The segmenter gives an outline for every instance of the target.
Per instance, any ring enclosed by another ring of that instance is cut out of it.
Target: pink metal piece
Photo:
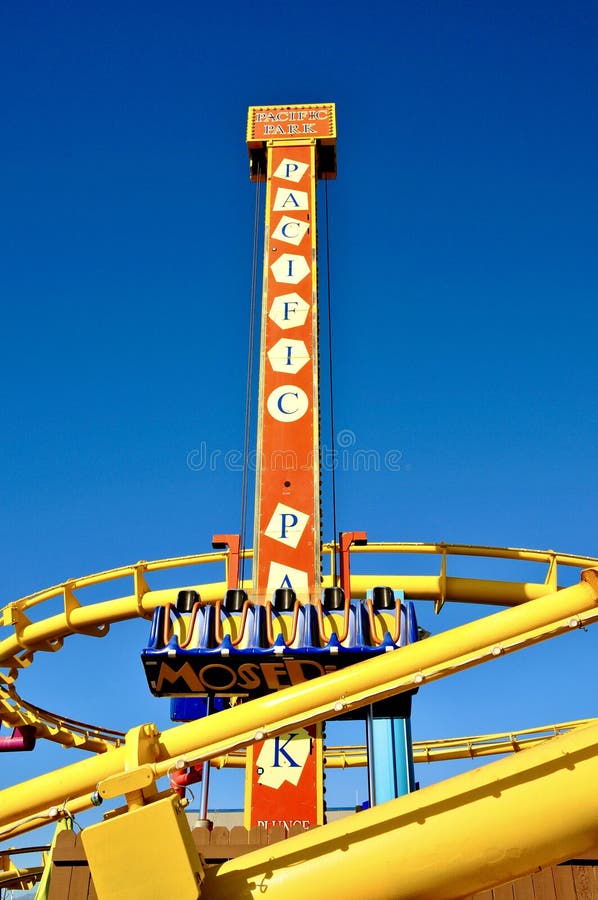
[[[0,737],[0,752],[21,751],[31,751],[35,747],[36,741],[36,727],[28,724],[23,726],[15,727],[10,737]]]

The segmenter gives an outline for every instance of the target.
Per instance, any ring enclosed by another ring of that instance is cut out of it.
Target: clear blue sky
[[[337,104],[339,175],[329,189],[337,429],[352,431],[356,448],[400,452],[400,471],[338,472],[338,528],[367,530],[371,539],[422,540],[537,547],[597,555],[595,496],[598,486],[596,325],[598,8],[594,2],[403,2],[270,4],[116,3],[84,5],[57,3],[5,4],[0,16],[0,249],[2,440],[0,444],[2,604],[53,583],[123,564],[208,550],[213,532],[238,530],[241,477],[218,463],[212,471],[190,469],[187,456],[202,445],[221,452],[242,447],[254,200],[244,142],[248,105],[332,100]],[[594,714],[595,634],[588,632],[422,690],[414,707],[414,731],[418,738],[512,729]],[[149,698],[139,660],[148,626],[132,622],[102,641],[73,637],[61,653],[41,659],[19,679],[19,691],[33,702],[78,718],[124,729],[144,720],[168,724],[168,702]],[[42,745],[33,753],[2,757],[2,786],[76,759],[74,753]],[[438,620],[422,605],[419,620],[433,632],[472,614],[455,609]],[[345,789],[332,790],[332,802],[353,802],[356,781],[350,775]],[[242,802],[220,779],[217,796],[232,806]],[[333,536],[328,501],[324,536]],[[423,783],[438,776],[426,768]]]

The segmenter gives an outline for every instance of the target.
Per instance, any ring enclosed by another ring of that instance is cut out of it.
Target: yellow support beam
[[[150,590],[146,577],[153,572],[161,572],[212,563],[228,563],[228,553],[221,551],[138,563],[74,579],[27,596],[6,606],[1,613],[1,623],[14,629],[14,633],[0,642],[0,664],[19,666],[19,660],[30,662],[31,652],[40,649],[59,649],[61,640],[71,633],[86,632],[139,616],[148,617],[156,607],[173,601],[180,587],[157,590]],[[353,575],[351,581],[352,593],[357,597],[365,596],[365,591],[375,583],[384,583],[396,589],[403,589],[410,598],[459,602],[485,603],[507,606],[538,598],[554,591],[557,565],[579,568],[598,567],[598,558],[518,548],[502,548],[440,543],[372,543],[351,549],[354,554],[438,555],[443,560],[451,556],[462,556],[544,563],[548,564],[548,574],[542,583],[528,583],[452,577],[441,572],[437,575]],[[134,592],[115,599],[84,605],[74,593],[96,585],[111,583],[126,578],[132,579]],[[26,613],[46,601],[62,597],[64,609],[61,613],[35,622]],[[190,586],[200,592],[205,602],[213,602],[222,597],[226,589],[226,580]],[[335,548],[334,543],[323,546],[323,553],[333,554]],[[332,583],[329,575],[324,577],[324,587]],[[250,559],[254,553],[248,549],[243,555]],[[251,588],[251,582],[246,582],[244,587]]]
[[[598,571],[588,570],[583,573],[581,583],[548,596],[489,616],[378,657],[222,712],[210,719],[184,724],[152,736],[153,770],[156,777],[163,777],[177,760],[187,764],[225,754],[258,740],[287,732],[295,727],[328,719],[347,711],[411,689],[416,686],[578,627],[598,619]],[[66,797],[85,797],[94,791],[97,783],[123,770],[130,755],[126,746],[0,791],[0,826],[17,823],[30,816],[44,815],[50,806],[60,806]]]
[[[559,724],[508,732],[441,739],[412,741],[414,763],[426,763],[466,759],[471,759],[516,752],[536,745],[557,736],[598,721],[598,719],[584,719]],[[365,745],[343,747],[330,746],[325,749],[325,765],[330,768],[341,768],[358,767],[367,765],[367,754]],[[243,757],[239,754],[232,763],[228,760],[222,764],[234,765],[241,764]]]
[[[598,777],[598,724],[593,724],[544,743],[539,746],[341,820],[256,851],[207,870],[202,895],[211,900],[228,900],[232,897],[278,900],[328,900],[332,896],[355,900],[373,896],[381,900],[453,900],[523,876],[543,865],[555,864],[595,848],[598,832],[598,816],[593,789]]]

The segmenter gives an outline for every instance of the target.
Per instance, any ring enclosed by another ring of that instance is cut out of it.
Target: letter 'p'
[[[280,513],[281,519],[281,530],[280,539],[287,539],[287,529],[291,529],[298,524],[298,518],[295,514],[287,512]]]

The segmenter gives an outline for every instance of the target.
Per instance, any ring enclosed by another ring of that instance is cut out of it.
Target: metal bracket
[[[63,597],[65,617],[69,630],[74,633],[96,637],[103,637],[109,632],[109,625],[105,623],[100,625],[93,626],[79,627],[73,624],[72,617],[73,612],[82,606],[75,596],[71,587],[72,581],[67,581],[63,586]]]
[[[159,732],[155,724],[150,723],[136,727],[128,731],[125,739],[125,758],[124,771],[108,777],[97,784],[97,791],[102,799],[112,799],[123,794],[129,809],[138,808],[155,799],[158,793],[155,784],[156,775],[153,766],[159,754],[158,742]]]
[[[146,593],[150,592],[150,588],[143,574],[147,571],[147,563],[144,561],[139,561],[133,568],[134,588],[138,613],[141,618],[152,619],[153,611],[146,611],[143,606],[143,598]]]
[[[439,614],[446,601],[447,573],[447,553],[445,541],[440,543],[441,553],[441,566],[439,580],[439,596],[434,603],[434,613]]]
[[[16,640],[20,648],[24,650],[54,652],[62,648],[63,643],[62,639],[46,640],[34,643],[27,642],[24,637],[24,631],[34,624],[29,618],[18,604],[14,603],[5,607],[3,617],[3,625],[14,626]]]
[[[548,551],[551,555],[551,556],[545,582],[544,582],[546,586],[550,587],[551,592],[556,592],[558,588],[556,554],[552,550]]]

